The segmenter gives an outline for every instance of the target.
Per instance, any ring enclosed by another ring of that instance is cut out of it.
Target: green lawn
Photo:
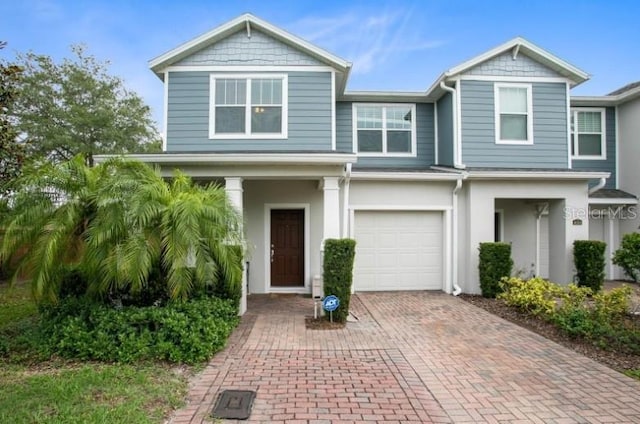
[[[73,423],[160,423],[174,409],[182,405],[187,387],[187,377],[164,364],[149,363],[132,365],[70,362],[52,360],[33,362],[38,353],[20,352],[13,358],[11,349],[8,354],[0,358],[0,423],[54,423],[58,424]],[[10,288],[0,283],[0,332],[13,335],[16,328],[32,329],[37,323],[37,310],[31,299],[27,285],[23,283]],[[19,344],[23,348],[29,345]],[[15,346],[9,343],[10,349]]]

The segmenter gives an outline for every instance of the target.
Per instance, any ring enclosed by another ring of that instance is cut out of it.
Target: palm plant
[[[172,182],[166,181],[148,167],[130,163],[126,169],[119,167],[116,173],[111,173],[104,181],[114,180],[104,186],[105,193],[100,195],[99,213],[87,232],[88,249],[86,265],[88,274],[96,276],[96,284],[91,286],[96,294],[102,294],[115,290],[129,290],[134,293],[144,290],[155,269],[159,268],[161,274],[154,277],[164,279],[170,299],[185,299],[196,290],[217,284],[228,284],[239,287],[242,270],[241,260],[236,249],[242,243],[238,214],[229,202],[223,188],[214,184],[203,186],[195,184],[188,176],[176,170]]]
[[[15,275],[24,270],[31,272],[34,298],[55,301],[64,267],[72,265],[81,271],[88,281],[88,293],[96,297],[104,297],[113,292],[138,293],[148,289],[153,279],[160,279],[171,299],[186,299],[197,290],[210,286],[225,285],[227,293],[239,291],[243,261],[237,247],[242,241],[238,215],[227,199],[224,189],[216,185],[197,186],[187,175],[177,172],[171,182],[164,181],[158,171],[138,162],[115,158],[93,168],[86,167],[82,157],[60,165],[47,165],[36,170],[27,171],[21,182],[22,189],[15,198],[6,223],[6,232],[0,252],[0,261],[7,260],[26,247],[27,251],[15,271]]]
[[[4,219],[5,232],[0,250],[0,263],[19,256],[13,271],[13,281],[18,275],[25,274],[31,277],[34,298],[54,300],[58,291],[59,277],[63,266],[81,262],[85,249],[84,235],[96,212],[95,194],[98,181],[98,169],[86,167],[82,158],[78,157],[70,161],[57,165],[49,164],[25,169],[22,176],[18,181],[19,189],[11,200],[11,206]]]

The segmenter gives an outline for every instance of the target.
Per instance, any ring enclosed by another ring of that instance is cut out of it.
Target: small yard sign
[[[334,295],[329,295],[324,298],[323,303],[322,305],[324,310],[328,312],[332,312],[336,310],[339,307],[340,303],[339,299]]]
[[[322,306],[324,310],[330,313],[330,321],[333,322],[332,316],[332,312],[336,310],[339,306],[340,302],[338,297],[334,295],[330,295],[328,296],[327,296],[323,299]]]

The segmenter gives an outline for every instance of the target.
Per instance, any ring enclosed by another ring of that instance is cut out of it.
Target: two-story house
[[[480,241],[510,241],[517,270],[565,282],[573,280],[572,241],[591,237],[590,207],[635,203],[636,197],[615,189],[635,190],[632,184],[617,183],[635,178],[618,172],[617,117],[625,112],[619,104],[622,94],[603,98],[571,98],[570,89],[588,79],[588,74],[522,38],[516,38],[443,73],[425,92],[357,92],[345,90],[352,64],[250,14],[245,14],[150,61],[150,67],[164,83],[165,120],[163,153],[132,156],[160,166],[169,175],[177,167],[198,179],[222,183],[243,217],[247,248],[246,290],[251,293],[310,292],[312,277],[322,274],[322,244],[326,238],[351,237],[357,240],[353,290],[442,290],[448,293],[478,293],[478,248]],[[618,237],[619,218],[608,216],[606,227],[591,236]]]

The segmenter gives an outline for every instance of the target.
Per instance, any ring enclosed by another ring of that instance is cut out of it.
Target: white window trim
[[[578,112],[600,112],[601,116],[601,155],[572,155],[572,160],[607,160],[606,151],[606,108],[584,107],[575,107],[570,110],[571,115],[573,115],[574,123],[574,129],[577,129],[577,120]],[[574,141],[575,145],[571,146],[576,151],[578,151],[577,133],[570,130],[570,135],[574,135]]]
[[[417,155],[416,104],[402,103],[361,103],[352,103],[352,136],[353,152],[360,157],[416,157]],[[382,131],[382,152],[358,152],[357,121],[357,106],[374,107],[383,107],[383,126],[380,130]],[[411,130],[411,151],[407,153],[399,152],[394,152],[388,153],[387,148],[386,107],[396,107],[398,106],[410,106],[412,115]]]
[[[209,123],[209,139],[288,139],[288,74],[257,73],[253,74],[237,74],[233,73],[219,74],[210,74]],[[282,130],[280,133],[251,133],[251,79],[282,79],[282,120],[281,118]],[[215,129],[215,114],[216,110],[215,95],[215,81],[218,79],[243,79],[247,80],[245,111],[245,133],[216,134]]]
[[[504,83],[494,83],[494,104],[495,126],[495,144],[522,145],[534,145],[533,134],[533,112],[532,89],[532,84]],[[500,88],[525,88],[527,92],[527,140],[504,140],[500,138],[500,98],[499,94]]]

